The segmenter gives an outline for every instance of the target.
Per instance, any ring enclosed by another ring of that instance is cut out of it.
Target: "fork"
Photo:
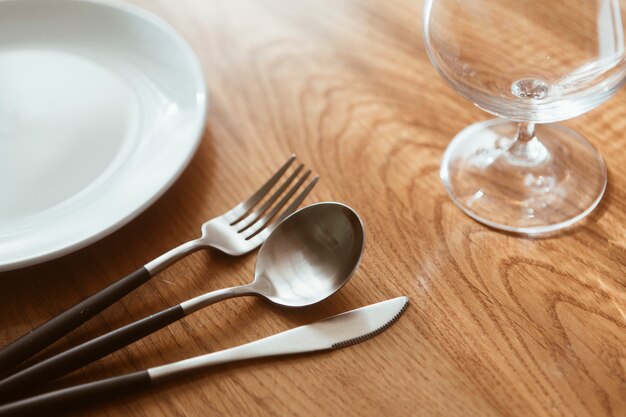
[[[274,175],[250,197],[223,214],[203,223],[201,237],[185,243],[165,253],[107,287],[94,294],[22,336],[0,350],[0,376],[42,350],[125,296],[180,259],[200,249],[212,247],[233,256],[239,256],[254,250],[262,244],[274,228],[300,205],[318,181],[319,177],[313,178],[286,208],[282,209],[303,185],[312,173],[309,169],[301,176],[304,167],[301,163],[261,205],[261,200],[266,197],[297,158],[293,154]],[[298,176],[301,177],[292,185]]]

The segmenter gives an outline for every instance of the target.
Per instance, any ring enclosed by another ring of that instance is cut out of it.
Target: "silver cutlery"
[[[89,400],[105,400],[115,395],[126,394],[134,390],[145,388],[171,378],[185,375],[197,370],[220,364],[257,358],[331,350],[346,347],[369,339],[379,334],[396,321],[408,305],[408,298],[403,296],[350,311],[307,325],[299,327],[240,346],[120,376],[74,386],[28,398],[12,403],[0,406],[0,416],[31,415],[35,413],[57,411],[69,405],[74,406],[84,404]]]
[[[111,353],[213,303],[234,297],[254,295],[262,297],[275,304],[287,307],[303,307],[322,301],[336,292],[348,281],[359,264],[364,248],[364,227],[358,215],[349,207],[340,203],[329,202],[310,205],[295,212],[278,225],[263,244],[258,255],[253,283],[214,291],[199,296],[103,335],[36,364],[0,381],[0,398],[5,401],[24,395],[24,391],[85,365]]]
[[[259,204],[281,178],[296,158],[293,154],[286,163],[258,190],[249,198],[243,201],[225,213],[203,224],[201,237],[176,247],[111,285],[103,289],[39,326],[0,350],[0,376],[62,337],[149,280],[168,266],[187,255],[200,249],[212,247],[231,255],[242,255],[253,250],[263,243],[273,229],[299,206],[315,185],[319,176],[310,181],[287,208],[282,210],[291,197],[303,186],[312,171],[307,171],[293,184],[305,167],[301,163],[278,189],[269,196],[263,204]]]

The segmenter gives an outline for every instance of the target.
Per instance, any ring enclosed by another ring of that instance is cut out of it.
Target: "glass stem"
[[[535,131],[535,123],[521,122],[519,124],[517,133],[511,145],[507,150],[507,158],[511,164],[522,166],[531,167],[536,166],[546,161],[549,157],[549,152],[536,136]]]
[[[521,122],[518,127],[517,138],[515,139],[519,142],[528,142],[535,138],[535,123]]]

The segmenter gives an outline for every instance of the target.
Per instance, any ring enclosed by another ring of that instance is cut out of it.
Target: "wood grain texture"
[[[582,224],[551,238],[528,239],[495,232],[469,219],[450,202],[438,177],[440,156],[454,134],[472,122],[490,118],[450,89],[431,66],[422,47],[420,1],[209,0],[135,0],[176,27],[199,54],[210,93],[210,113],[201,146],[186,172],[160,200],[126,227],[81,251],[48,263],[0,275],[0,345],[7,342],[172,247],[197,236],[201,224],[249,194],[294,151],[322,177],[308,201],[337,200],[356,208],[366,223],[368,242],[361,269],[341,292],[320,305],[303,310],[283,310],[256,299],[235,299],[216,304],[55,383],[55,387],[116,375],[240,344],[339,312],[404,294],[412,299],[408,311],[390,330],[370,341],[336,352],[222,366],[161,386],[144,393],[76,411],[74,415],[177,416],[231,415],[236,416],[556,416],[626,416],[626,183],[625,164],[626,96],[623,92],[598,109],[567,123],[590,139],[605,157],[609,172],[609,189],[599,208]],[[177,263],[131,295],[50,348],[48,355],[201,293],[251,280],[255,254],[236,259],[206,250]]]

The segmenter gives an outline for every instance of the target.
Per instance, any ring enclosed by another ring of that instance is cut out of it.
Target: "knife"
[[[258,358],[332,350],[349,346],[370,339],[385,330],[398,319],[408,305],[408,297],[402,296],[339,314],[311,324],[302,326],[236,347],[120,376],[100,380],[38,395],[0,406],[0,416],[31,415],[36,412],[46,412],[59,411],[64,408],[104,399],[140,388],[145,388],[167,379],[187,374],[198,369],[229,362]]]

